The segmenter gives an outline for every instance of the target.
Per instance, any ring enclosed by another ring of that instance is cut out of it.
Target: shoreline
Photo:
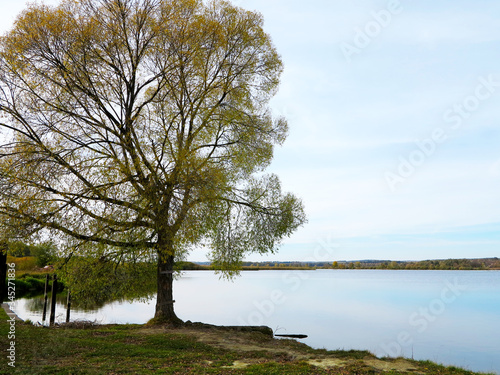
[[[7,303],[2,303],[1,306],[5,312],[10,318],[15,317],[13,318],[17,321],[23,322],[23,318],[22,320],[16,313],[11,310],[9,304]]]

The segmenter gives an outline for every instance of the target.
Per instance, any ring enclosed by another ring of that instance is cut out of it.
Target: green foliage
[[[59,272],[60,277],[65,283],[71,291],[73,299],[82,307],[89,306],[99,306],[109,301],[119,299],[126,299],[131,300],[141,298],[145,298],[153,294],[156,290],[157,285],[156,272],[156,263],[137,262],[117,263],[103,257],[97,259],[90,257],[73,257]]]
[[[31,247],[31,252],[36,259],[36,265],[41,268],[47,265],[52,264],[56,261],[56,248],[54,244],[50,242],[46,242],[41,244],[35,245]]]
[[[13,257],[13,261],[16,265],[16,270],[32,270],[35,266],[41,268],[49,264],[53,264],[57,259],[57,247],[51,242],[44,242],[39,244],[29,245],[20,241],[16,241],[8,243],[8,254]]]
[[[15,281],[16,289],[16,298],[34,296],[44,293],[45,285],[45,275],[37,275],[25,274],[16,277]],[[58,284],[58,288],[57,292],[61,292],[64,288],[64,284],[62,282]],[[52,275],[49,280],[49,291],[51,291],[52,285]]]
[[[8,243],[8,254],[15,257],[27,257],[32,255],[31,252],[31,247],[23,242],[19,241],[16,241]]]

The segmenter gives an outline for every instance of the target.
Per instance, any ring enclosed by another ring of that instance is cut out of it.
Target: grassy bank
[[[43,294],[45,289],[45,281],[47,273],[40,273],[28,271],[23,271],[16,274],[15,281],[14,279],[16,296],[18,298],[31,297]],[[53,278],[52,280],[52,274],[49,274],[49,278],[48,291],[50,296],[52,289]],[[60,293],[66,288],[63,282],[59,281],[58,285],[57,292]]]
[[[96,326],[81,323],[52,328],[36,327],[26,322],[17,322],[15,329],[15,368],[9,367],[7,362],[9,325],[7,314],[0,308],[0,330],[1,342],[0,374],[196,374],[408,374],[457,374],[466,375],[475,373],[451,367],[447,368],[428,362],[420,362],[403,359],[391,360],[379,360],[367,352],[314,350],[293,340],[278,340],[258,332],[237,332],[225,329],[190,326],[179,328],[143,325],[118,325]]]

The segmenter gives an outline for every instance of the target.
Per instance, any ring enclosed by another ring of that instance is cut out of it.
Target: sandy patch
[[[343,360],[331,358],[325,358],[323,359],[311,359],[307,361],[311,365],[325,369],[331,368],[334,367],[344,367],[346,363]]]
[[[379,370],[386,371],[394,371],[394,370],[407,372],[412,371],[417,371],[418,369],[410,363],[403,359],[399,359],[392,361],[384,361],[376,359],[367,359],[363,361],[369,366]]]

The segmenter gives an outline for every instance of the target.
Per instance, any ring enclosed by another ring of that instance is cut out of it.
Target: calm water
[[[175,286],[176,312],[181,319],[224,325],[268,325],[278,333],[296,333],[310,335],[302,341],[315,348],[368,350],[379,356],[403,356],[418,359],[428,359],[439,363],[458,366],[477,371],[500,372],[500,271],[403,271],[369,270],[319,270],[315,271],[261,271],[245,272],[233,282],[221,280],[212,271],[186,271]],[[124,303],[116,302],[107,305],[97,311],[72,311],[71,320],[83,319],[94,320],[103,323],[144,323],[154,315],[155,299],[146,302]],[[19,299],[15,310],[22,318],[41,322],[40,299],[29,300]],[[65,321],[64,305],[58,305],[58,320]]]

